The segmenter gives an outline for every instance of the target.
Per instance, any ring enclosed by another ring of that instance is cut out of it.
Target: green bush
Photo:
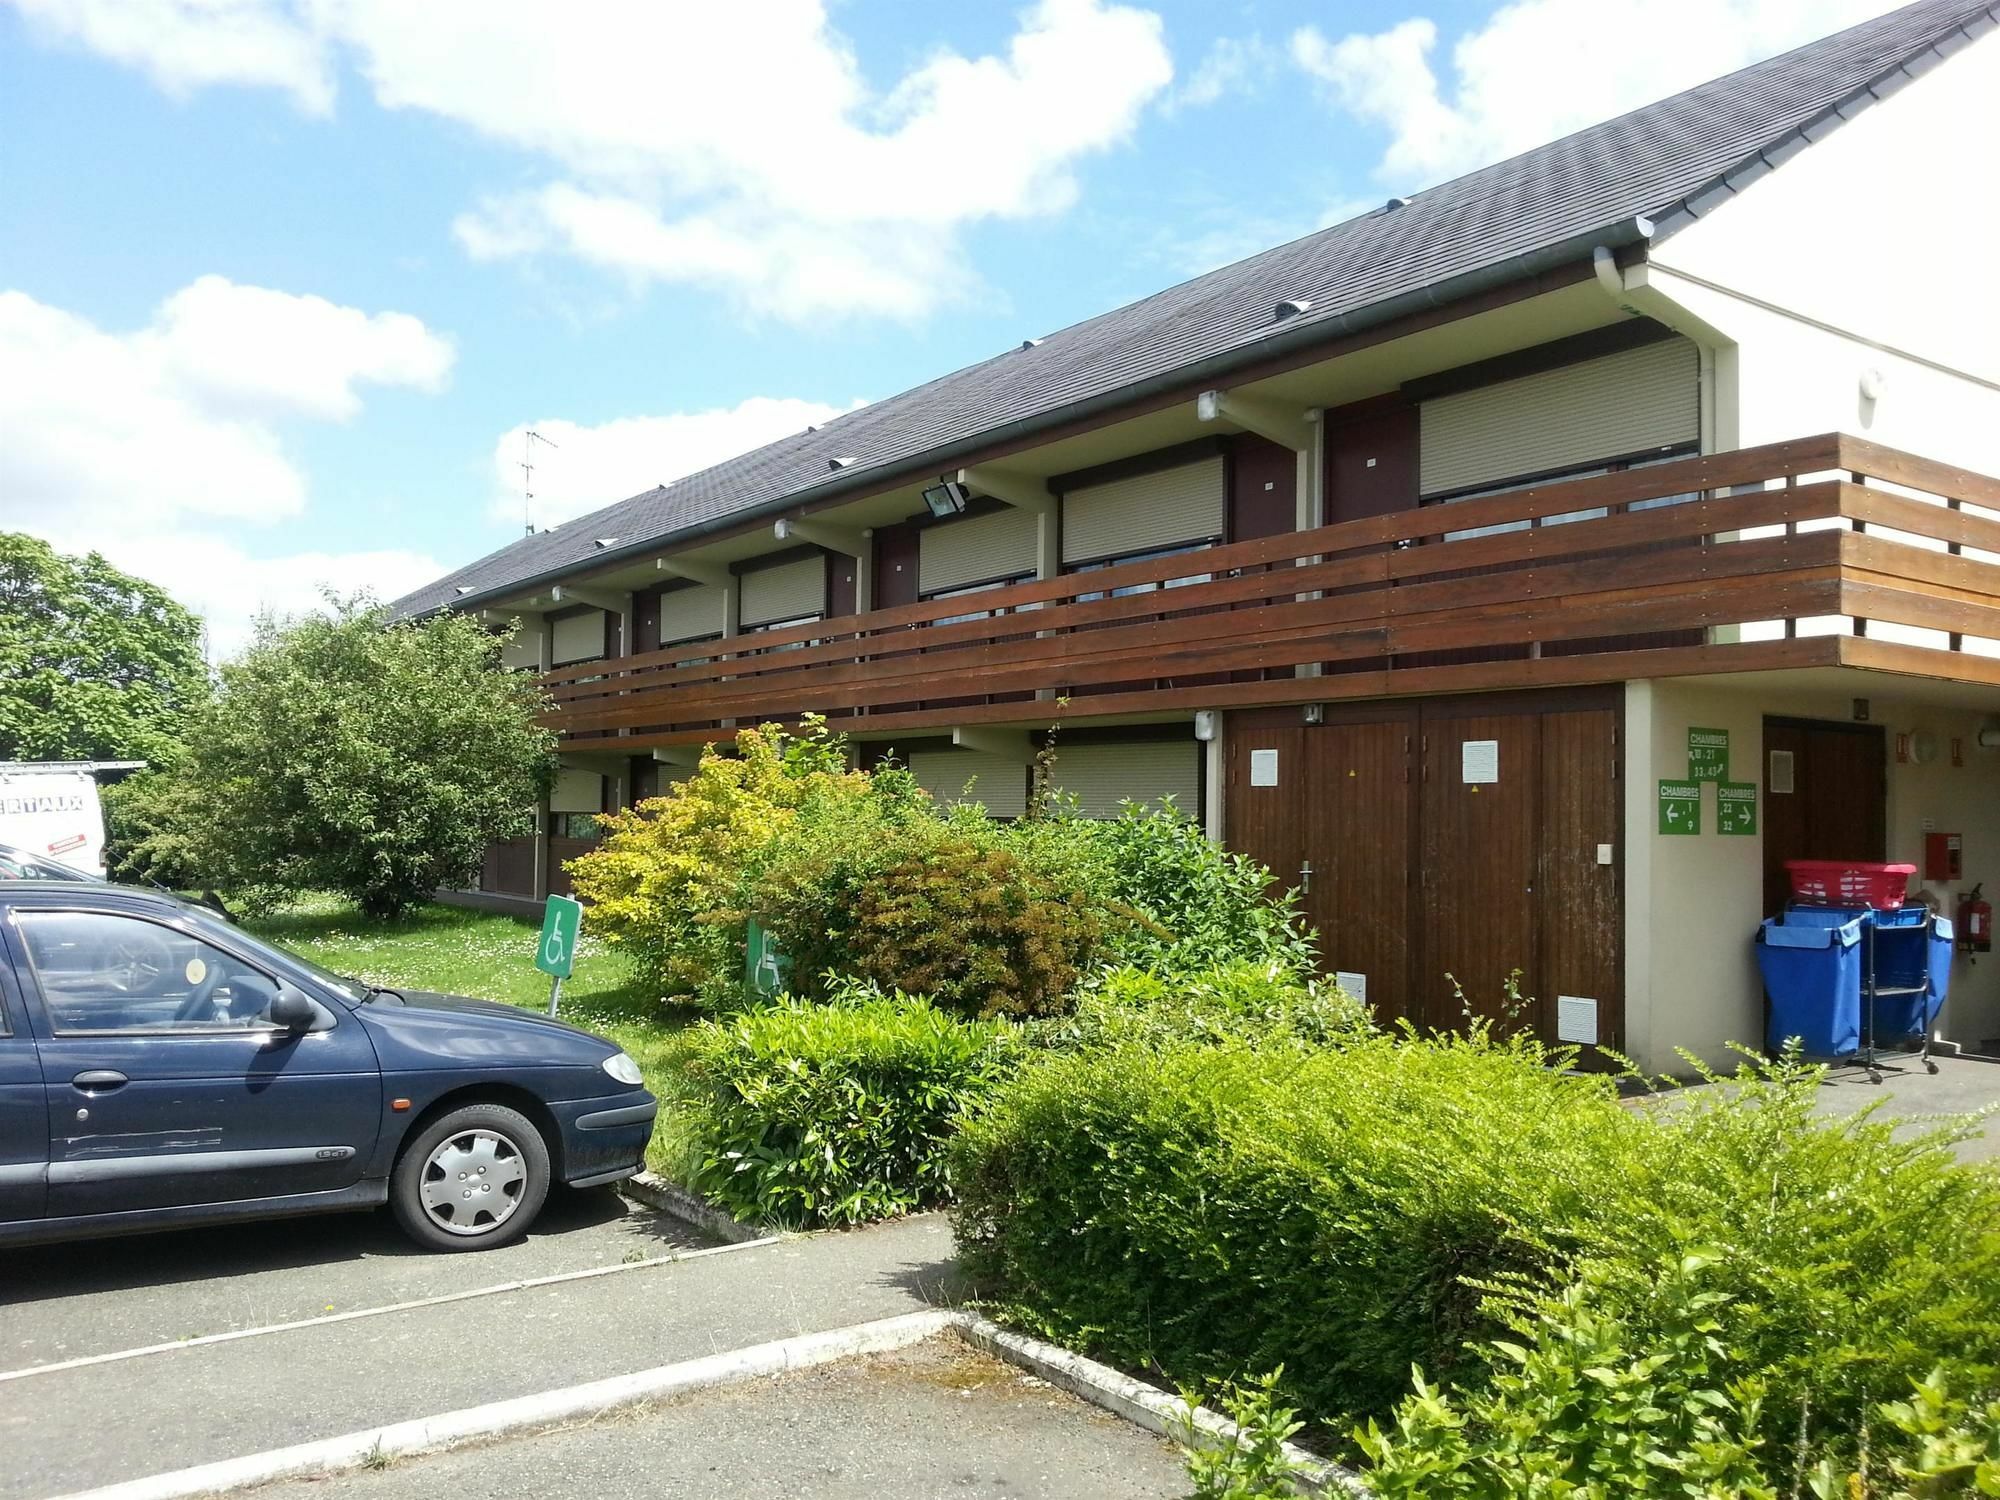
[[[1319,976],[1303,976],[1281,963],[1238,960],[1178,976],[1127,966],[1103,970],[1077,989],[1073,1014],[1038,1024],[1034,1035],[1043,1045],[1072,1051],[1128,1043],[1156,1046],[1196,1042],[1239,1041],[1250,1046],[1292,1045],[1310,1047],[1342,1046],[1369,1031],[1368,1009]]]
[[[962,1261],[992,1297],[1040,1330],[1185,1379],[1215,1379],[1285,1363],[1287,1395],[1335,1426],[1388,1414],[1406,1394],[1413,1365],[1428,1383],[1398,1419],[1397,1462],[1414,1471],[1474,1452],[1498,1467],[1561,1473],[1579,1454],[1578,1411],[1601,1429],[1616,1401],[1661,1424],[1657,1449],[1710,1486],[1656,1493],[1725,1493],[1747,1473],[1784,1491],[1812,1465],[1849,1473],[1876,1413],[1942,1368],[1953,1389],[1992,1393],[2000,1380],[2000,1177],[1955,1162],[1952,1131],[1911,1134],[1870,1118],[1817,1119],[1815,1072],[1781,1064],[1670,1100],[1621,1105],[1608,1080],[1558,1076],[1562,1054],[1481,1034],[1451,1041],[1360,1035],[1331,1052],[1230,1039],[1213,1046],[1141,1036],[1036,1065],[963,1135],[957,1153]],[[1632,1457],[1608,1428],[1592,1439],[1614,1468]],[[1648,1493],[1626,1474],[1581,1494]],[[1700,1285],[1676,1287],[1662,1269],[1694,1264]],[[1707,1408],[1721,1425],[1695,1423],[1684,1403]]]
[[[1581,1224],[1599,1179],[1639,1151],[1645,1124],[1619,1105],[1609,1080],[1562,1076],[1531,1041],[1475,1038],[1403,1043],[1373,1034],[1338,1050],[1132,1042],[1039,1063],[964,1129],[955,1154],[961,1263],[988,1296],[1048,1337],[1085,1344],[1119,1363],[1156,1366],[1178,1380],[1210,1381],[1285,1365],[1287,1393],[1319,1420],[1385,1412],[1406,1389],[1412,1363],[1456,1374],[1467,1338],[1498,1331],[1472,1281],[1533,1272],[1542,1259],[1509,1226]]]
[[[1519,1329],[1523,1342],[1497,1341],[1478,1350],[1486,1368],[1461,1397],[1439,1392],[1417,1374],[1414,1394],[1402,1403],[1388,1431],[1372,1421],[1358,1437],[1374,1492],[1384,1500],[1510,1500],[1559,1495],[1700,1497],[1704,1500],[1777,1500],[1761,1438],[1762,1382],[1736,1373],[1742,1354],[1730,1346],[1730,1298],[1705,1284],[1710,1257],[1694,1254],[1662,1267],[1647,1300],[1643,1333],[1602,1303],[1622,1300],[1591,1278],[1580,1281]]]
[[[878,874],[855,898],[848,961],[853,974],[880,987],[925,994],[952,1010],[985,1015],[1037,1016],[1058,1013],[1067,1006],[1072,986],[1097,958],[1105,928],[1091,892],[1057,872],[1039,869],[999,843],[967,837],[946,826]]]
[[[945,1147],[959,1119],[988,1100],[1013,1065],[1018,1051],[1011,1026],[953,1018],[923,999],[849,991],[822,1005],[784,1001],[723,1020],[704,1021],[690,1033],[674,1106],[683,1113],[695,1188],[740,1217],[795,1227],[859,1223],[937,1205],[950,1197],[952,1185]]]
[[[745,887],[773,844],[807,809],[820,822],[835,816],[829,809],[864,803],[872,796],[870,777],[845,769],[845,742],[813,724],[804,734],[789,737],[771,726],[738,732],[733,756],[706,747],[696,770],[665,795],[603,818],[604,835],[597,847],[567,864],[577,895],[585,902],[587,929],[630,952],[645,978],[663,994],[714,1004],[739,1000],[744,962]]]
[[[501,668],[499,640],[474,619],[448,612],[420,620],[395,620],[364,596],[342,601],[329,595],[325,609],[293,619],[260,616],[251,644],[220,669],[220,691],[188,718],[186,758],[170,771],[181,790],[148,804],[148,816],[168,821],[194,869],[260,908],[308,891],[332,891],[354,902],[371,921],[392,919],[442,888],[469,885],[491,844],[530,831],[533,807],[555,776],[554,736],[537,722],[548,701],[535,679]]]
[[[1121,961],[1166,972],[1186,973],[1237,960],[1260,965],[1278,964],[1303,975],[1313,968],[1314,949],[1292,891],[1269,897],[1270,871],[1249,857],[1227,851],[1209,839],[1198,825],[1170,805],[1152,812],[1129,802],[1118,819],[1090,825],[1094,852],[1105,873],[1102,897],[1139,914],[1146,920],[1121,924],[1113,932],[1112,945]]]

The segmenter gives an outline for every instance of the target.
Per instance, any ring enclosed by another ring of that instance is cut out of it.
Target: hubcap
[[[492,1232],[509,1219],[518,1207],[526,1184],[526,1165],[514,1141],[490,1129],[473,1129],[449,1137],[435,1148],[426,1162],[421,1188],[422,1203],[432,1223],[454,1235],[473,1236]]]

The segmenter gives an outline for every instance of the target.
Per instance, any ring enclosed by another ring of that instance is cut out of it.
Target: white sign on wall
[[[1250,756],[1250,786],[1255,787],[1275,787],[1278,783],[1278,750],[1273,749],[1252,749]]]
[[[1495,740],[1470,740],[1462,743],[1461,750],[1462,783],[1467,784],[1496,784],[1499,779],[1499,742]]]
[[[1337,971],[1335,977],[1339,989],[1359,1003],[1366,1004],[1367,994],[1367,977],[1363,973],[1347,971]]]

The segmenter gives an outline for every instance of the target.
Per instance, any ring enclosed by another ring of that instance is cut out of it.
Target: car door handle
[[[81,1072],[73,1077],[72,1083],[75,1088],[88,1093],[112,1091],[123,1086],[129,1082],[128,1076],[114,1070],[98,1069]]]

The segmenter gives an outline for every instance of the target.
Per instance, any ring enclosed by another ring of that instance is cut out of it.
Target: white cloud
[[[403,552],[257,559],[239,540],[252,528],[297,518],[307,507],[308,483],[286,454],[272,419],[284,415],[340,420],[356,410],[359,382],[436,390],[451,368],[451,346],[407,314],[368,314],[325,301],[205,276],[166,300],[143,329],[116,334],[18,291],[0,292],[0,528],[31,531],[70,551],[95,549],[167,588],[192,607],[213,612],[216,642],[236,645],[251,613],[264,604],[292,610],[313,603],[318,579],[354,588],[375,578],[385,597],[442,570]]]
[[[1882,0],[1685,0],[1669,9],[1652,0],[1516,0],[1453,44],[1448,84],[1436,64],[1438,26],[1427,18],[1415,17],[1377,34],[1350,34],[1335,42],[1312,25],[1296,30],[1291,40],[1292,58],[1352,116],[1386,130],[1390,138],[1376,175],[1398,191],[1410,191],[1495,161],[1868,18],[1881,10]]]
[[[1169,111],[1203,107],[1217,103],[1226,96],[1249,91],[1262,83],[1279,63],[1283,54],[1259,34],[1243,38],[1224,36],[1215,39],[1182,84],[1166,100]]]
[[[164,90],[178,98],[204,86],[225,84],[273,87],[291,93],[300,108],[315,115],[330,112],[334,99],[333,73],[320,42],[288,13],[261,0],[12,0],[36,31],[52,39],[72,42],[145,72]]]
[[[156,347],[164,375],[204,398],[229,405],[287,410],[327,420],[346,420],[360,410],[359,383],[408,387],[434,393],[444,387],[455,359],[452,344],[409,314],[390,312],[371,314],[319,298],[239,285],[209,274],[176,293],[163,304],[148,342]]]
[[[940,47],[885,90],[872,88],[821,0],[695,5],[618,0],[556,12],[537,0],[295,0],[237,0],[212,10],[241,30],[251,15],[282,29],[330,70],[334,57],[351,57],[383,107],[435,114],[548,163],[557,170],[541,184],[490,199],[460,216],[455,229],[466,251],[482,259],[563,253],[635,279],[714,287],[760,314],[803,320],[831,313],[922,314],[968,283],[961,235],[979,221],[1052,215],[1075,199],[1078,160],[1120,144],[1173,75],[1158,16],[1111,0],[1036,0],[1002,50],[974,58]],[[17,0],[54,31],[186,89],[204,80],[183,58],[204,8],[179,0],[148,21],[148,6],[124,7],[113,26],[94,3],[73,11],[50,0]],[[266,55],[263,79],[312,107],[314,95]],[[247,62],[228,76],[258,82]]]
[[[493,446],[494,517],[517,523],[523,519],[522,474],[525,430],[531,428],[555,446],[534,445],[533,519],[538,527],[557,524],[825,421],[862,404],[858,400],[843,408],[794,398],[752,397],[733,407],[664,415],[621,418],[590,426],[554,417],[510,429]]]

